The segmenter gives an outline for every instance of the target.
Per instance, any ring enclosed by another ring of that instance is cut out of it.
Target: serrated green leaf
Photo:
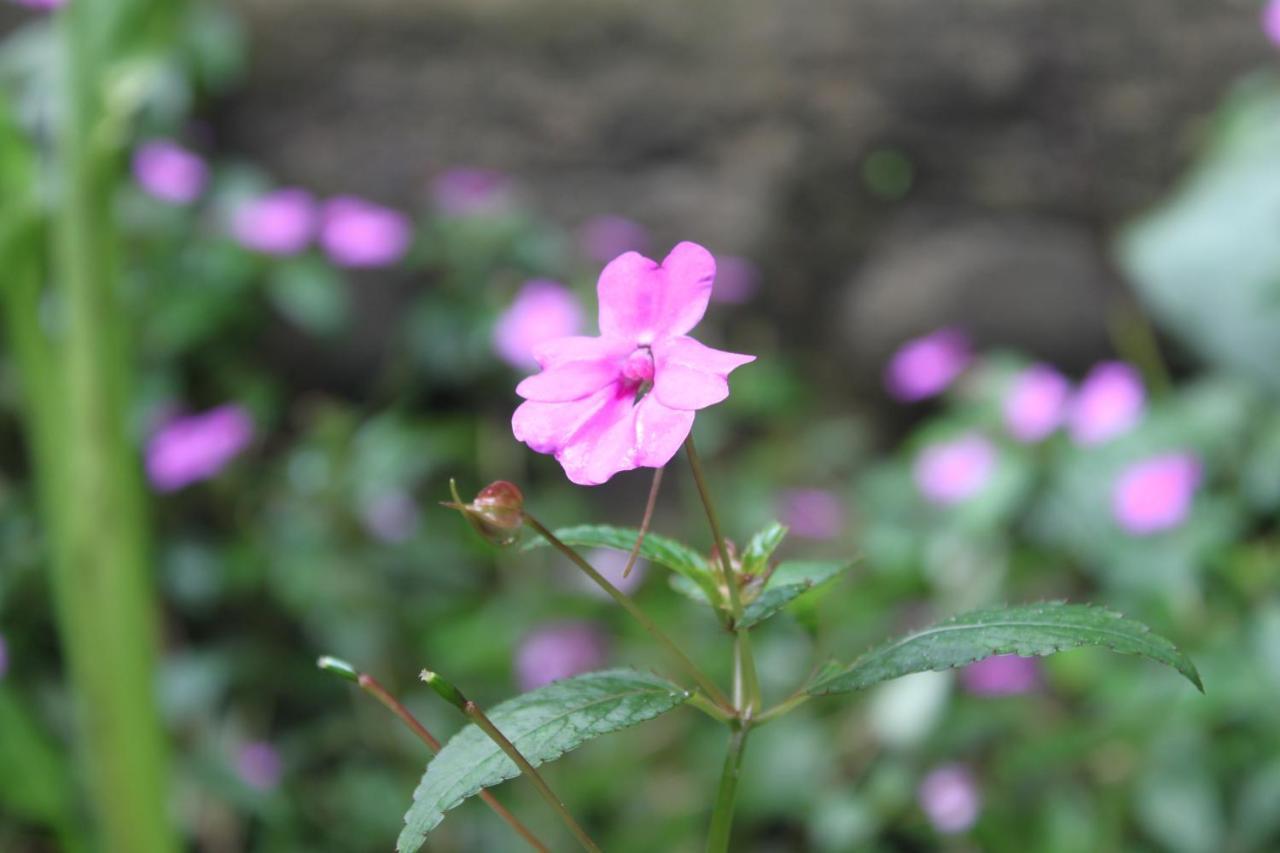
[[[488,713],[491,720],[535,767],[552,760],[589,740],[654,718],[686,701],[690,695],[680,687],[658,676],[625,669],[616,669],[585,674],[551,684],[499,704]],[[412,853],[422,847],[428,833],[442,821],[445,813],[479,791],[519,775],[518,767],[474,725],[469,725],[452,738],[427,767],[405,818],[405,827],[397,842],[398,853]]]
[[[743,552],[741,558],[742,570],[745,574],[755,576],[763,574],[767,568],[768,562],[787,534],[790,528],[774,520],[770,525],[759,531],[752,537]]]
[[[1099,607],[1053,602],[983,610],[963,614],[873,649],[841,671],[821,676],[806,689],[809,694],[819,695],[863,689],[881,682],[916,672],[959,667],[990,656],[1004,654],[1039,656],[1082,646],[1101,646],[1123,654],[1139,655],[1175,668],[1203,692],[1203,685],[1193,663],[1168,640],[1151,632],[1145,625]]]
[[[849,567],[850,563],[834,561],[788,561],[778,565],[769,577],[765,587],[754,600],[750,601],[744,609],[743,616],[739,623],[740,627],[749,628],[771,617],[779,610],[801,595],[832,579],[840,572]]]
[[[640,556],[649,561],[663,566],[684,576],[701,590],[705,600],[714,601],[718,598],[717,586],[709,564],[698,552],[675,540],[651,532],[646,534],[640,550]],[[572,546],[609,548],[630,553],[640,532],[636,529],[599,525],[582,525],[553,531],[555,536],[565,543]],[[545,547],[548,543],[539,536],[526,542],[524,548]]]

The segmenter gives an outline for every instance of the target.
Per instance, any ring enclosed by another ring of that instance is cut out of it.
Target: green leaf
[[[349,314],[348,297],[345,282],[337,271],[317,258],[307,257],[283,263],[275,268],[267,283],[267,292],[274,305],[288,319],[302,328],[316,335],[332,335],[342,330]]]
[[[590,673],[556,682],[497,705],[488,713],[491,720],[534,766],[541,765],[595,737],[647,721],[685,702],[690,695],[678,686],[659,677],[625,668]],[[427,767],[405,818],[405,826],[396,845],[399,853],[412,853],[422,847],[428,833],[442,821],[445,813],[479,791],[519,775],[518,767],[475,725],[469,725],[452,738]]]
[[[719,598],[718,588],[709,565],[700,554],[682,543],[650,532],[645,537],[640,550],[640,557],[663,566],[684,576],[701,590],[704,600],[715,601]],[[597,525],[582,525],[555,530],[554,535],[566,544],[573,546],[609,548],[630,553],[640,532],[636,529]],[[524,544],[526,549],[547,546],[547,541],[538,536]]]
[[[746,574],[754,576],[762,575],[767,568],[768,562],[787,534],[789,528],[781,523],[774,521],[767,527],[756,533],[749,542],[741,555],[742,571]]]
[[[1102,646],[1123,654],[1140,655],[1175,668],[1203,692],[1201,680],[1192,662],[1169,641],[1153,633],[1146,626],[1100,607],[1053,602],[969,612],[873,649],[842,670],[822,675],[806,689],[812,696],[863,689],[910,673],[959,667],[990,656],[1004,654],[1038,656],[1083,646]]]
[[[755,599],[749,602],[745,608],[740,623],[741,627],[749,628],[771,617],[780,609],[811,589],[832,579],[843,570],[849,567],[852,563],[831,561],[789,561],[779,564],[770,576],[764,588]]]

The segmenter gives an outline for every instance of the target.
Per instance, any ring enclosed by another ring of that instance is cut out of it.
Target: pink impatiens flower
[[[168,204],[185,205],[194,202],[203,191],[208,179],[208,167],[201,157],[170,140],[158,139],[145,142],[133,153],[132,167],[135,178],[144,191],[153,197]]]
[[[146,468],[149,479],[157,490],[163,492],[175,491],[193,483],[212,477],[250,444],[255,428],[249,413],[239,405],[223,405],[201,414],[179,417],[161,427],[151,438],[146,449]]]
[[[960,670],[960,682],[969,693],[981,696],[1005,696],[1026,693],[1039,686],[1040,674],[1038,657],[1021,657],[1010,654],[992,656],[969,665]]]
[[[785,490],[779,495],[777,513],[779,520],[785,524],[793,535],[806,538],[825,540],[837,538],[844,530],[848,513],[840,497],[832,492],[822,489],[805,488]]]
[[[526,371],[539,366],[533,355],[534,347],[544,342],[576,334],[582,329],[583,311],[578,300],[567,287],[552,281],[536,279],[525,284],[510,307],[498,319],[493,332],[493,345],[498,355],[513,367]]]
[[[1145,409],[1145,390],[1139,373],[1130,365],[1120,362],[1106,362],[1094,366],[1083,380],[1068,415],[1068,429],[1074,442],[1083,446],[1103,444],[1127,432],[1137,425]]]
[[[913,402],[941,394],[967,368],[972,359],[968,338],[958,330],[946,328],[907,342],[891,358],[884,375],[885,386],[892,396],[904,402]]]
[[[981,811],[981,795],[977,782],[969,769],[960,764],[948,764],[933,769],[920,784],[917,794],[921,808],[936,831],[942,834],[954,834],[967,831],[976,823]]]
[[[1070,393],[1070,386],[1066,378],[1050,366],[1036,363],[1022,371],[1014,380],[1003,402],[1003,414],[1005,425],[1011,435],[1019,441],[1030,443],[1041,441],[1054,432],[1064,420]]]
[[[917,488],[927,501],[941,505],[951,505],[963,502],[975,496],[986,486],[995,470],[997,461],[997,451],[990,441],[975,432],[955,439],[935,444],[925,448],[917,457],[913,472]]]
[[[1175,528],[1183,523],[1190,513],[1194,497],[1201,478],[1201,465],[1194,456],[1184,453],[1170,453],[1152,457],[1134,464],[1123,471],[1115,482],[1112,494],[1113,516],[1122,528],[1133,535],[1148,535]]]
[[[683,241],[659,264],[632,251],[617,257],[604,268],[598,282],[600,337],[566,337],[541,344],[533,352],[543,371],[520,382],[516,392],[526,400],[513,415],[514,436],[537,452],[554,454],[571,481],[583,485],[603,484],[616,473],[638,467],[662,467],[675,455],[691,430],[696,411],[724,400],[729,394],[727,374],[755,357],[708,348],[686,334],[700,321],[708,305],[715,275],[715,259],[703,246]]]
[[[278,190],[247,201],[236,209],[232,215],[231,232],[237,242],[249,249],[267,254],[284,256],[295,255],[306,249],[313,237],[317,218],[316,206],[311,194],[301,189],[292,188]]]
[[[606,638],[591,623],[568,621],[547,624],[538,628],[523,640],[516,655],[515,665],[517,680],[522,690],[529,691],[553,682],[602,667],[607,661],[608,650]]]
[[[412,226],[408,218],[400,212],[356,197],[340,196],[330,200],[324,205],[320,237],[321,245],[334,263],[348,268],[368,268],[388,266],[400,260],[408,250],[412,239]]]
[[[1276,47],[1280,47],[1280,0],[1271,0],[1264,8],[1262,22],[1264,32]]]

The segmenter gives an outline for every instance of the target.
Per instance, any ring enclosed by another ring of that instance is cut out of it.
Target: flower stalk
[[[733,818],[738,782],[740,776],[742,760],[749,728],[748,726],[736,726],[732,730],[718,789],[706,846],[707,853],[729,853]]]

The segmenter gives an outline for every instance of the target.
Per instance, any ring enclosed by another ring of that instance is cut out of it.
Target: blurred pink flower
[[[715,260],[704,247],[683,241],[660,264],[631,251],[607,264],[598,281],[600,337],[568,337],[540,344],[533,352],[543,371],[522,381],[515,391],[526,400],[513,414],[513,435],[537,452],[554,454],[572,482],[586,486],[604,483],[616,473],[638,467],[662,467],[674,456],[691,430],[696,411],[724,400],[729,394],[727,374],[755,357],[712,349],[685,335],[700,321],[707,307],[715,275]],[[649,392],[637,401],[637,393]]]
[[[154,433],[146,447],[146,469],[153,486],[160,492],[175,491],[188,485],[214,476],[233,458],[245,449],[252,439],[254,431],[252,419],[243,407],[231,404],[218,407],[201,414],[178,417],[165,424]]]
[[[646,561],[638,558],[629,575],[624,578],[623,574],[629,555],[629,553],[603,548],[589,550],[585,555],[588,561],[605,579],[622,592],[629,595],[635,592],[641,585],[649,567]],[[587,594],[605,600],[612,600],[610,596],[574,566],[573,575],[576,584]]]
[[[8,646],[4,635],[0,633],[0,680],[2,680],[7,676],[10,664],[9,659]]]
[[[459,167],[443,172],[432,183],[432,195],[438,209],[447,216],[460,217],[491,216],[508,211],[513,204],[513,188],[509,176],[494,170],[469,167]]]
[[[1065,418],[1070,392],[1069,381],[1052,367],[1044,364],[1034,364],[1022,371],[1014,380],[1003,402],[1003,414],[1006,427],[1011,435],[1017,440],[1028,443],[1041,441],[1057,430]]]
[[[264,792],[272,790],[278,786],[283,774],[283,763],[278,752],[271,744],[264,741],[256,741],[242,745],[236,755],[236,771],[243,782],[256,790]]]
[[[602,634],[591,624],[583,622],[557,622],[542,626],[524,638],[517,652],[515,663],[517,680],[521,690],[529,691],[561,679],[600,668],[607,661],[607,643]]]
[[[981,810],[981,796],[976,779],[965,766],[957,764],[948,764],[936,768],[929,772],[920,784],[917,794],[920,807],[936,831],[943,834],[954,834],[964,832],[971,828],[976,822]]]
[[[412,239],[412,226],[410,220],[398,211],[353,196],[340,196],[325,202],[321,217],[320,243],[332,261],[341,266],[353,268],[367,268],[387,266],[396,263],[406,254]]]
[[[1201,464],[1194,456],[1184,453],[1170,453],[1152,457],[1136,463],[1123,470],[1115,482],[1112,493],[1112,509],[1114,518],[1123,529],[1134,535],[1148,535],[1174,528],[1182,524],[1190,513],[1194,497],[1200,483],[1202,472]]]
[[[208,167],[201,157],[170,140],[158,139],[143,143],[135,150],[132,163],[134,177],[145,192],[157,199],[170,204],[183,205],[192,203],[202,194],[208,179]]]
[[[981,696],[1005,696],[1030,692],[1038,686],[1040,678],[1039,661],[1034,657],[1022,657],[1015,655],[997,655],[978,661],[963,668],[960,672],[961,683],[968,692]]]
[[[1269,0],[1263,11],[1262,23],[1264,32],[1267,36],[1276,46],[1280,46],[1280,0]]]
[[[621,216],[609,214],[595,217],[584,223],[580,231],[580,242],[584,254],[592,260],[605,263],[628,251],[645,252],[649,250],[650,236],[646,229],[634,221]]]
[[[743,257],[730,255],[722,255],[717,258],[718,270],[717,281],[712,293],[713,301],[729,304],[741,304],[747,302],[758,290],[760,277],[758,268],[750,261]]]
[[[33,9],[44,10],[51,10],[59,8],[66,4],[66,0],[12,0],[18,5]]]
[[[779,494],[777,511],[779,520],[789,528],[791,533],[797,536],[814,539],[835,539],[844,531],[847,513],[842,500],[832,492],[820,489],[788,489]]]
[[[361,518],[365,527],[374,537],[383,542],[391,544],[402,543],[412,538],[418,530],[420,509],[412,496],[401,490],[392,490],[381,494],[362,507]]]
[[[1101,444],[1116,438],[1134,428],[1141,418],[1145,407],[1145,390],[1139,373],[1130,365],[1119,362],[1104,362],[1093,367],[1082,382],[1068,413],[1068,427],[1071,437],[1077,444],[1086,446]]]
[[[235,210],[232,216],[231,231],[236,241],[247,248],[267,254],[284,256],[295,255],[306,249],[314,235],[317,222],[316,204],[310,193],[302,189],[288,188],[268,193],[247,201]]]
[[[936,504],[949,505],[962,502],[976,495],[987,485],[996,467],[997,453],[991,442],[977,433],[969,433],[958,438],[929,446],[920,452],[914,466],[914,479],[919,490],[926,500]]]
[[[893,397],[905,402],[913,402],[937,395],[947,389],[968,366],[972,359],[968,338],[962,333],[952,328],[944,328],[922,337],[906,342],[892,357],[887,366],[884,377],[886,388]]]
[[[534,347],[544,342],[576,334],[582,329],[583,309],[574,293],[560,283],[535,278],[525,284],[510,307],[499,318],[493,330],[493,344],[498,355],[513,367],[523,370],[537,369],[538,363],[533,354]]]

